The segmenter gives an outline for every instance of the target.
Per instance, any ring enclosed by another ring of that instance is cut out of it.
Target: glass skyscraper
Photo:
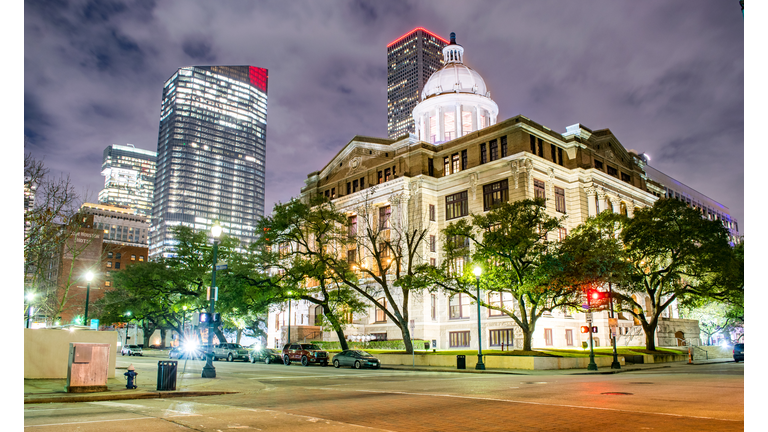
[[[423,28],[416,28],[387,45],[388,81],[387,93],[388,101],[388,138],[393,139],[415,131],[412,111],[419,102],[422,89],[431,75],[443,66],[443,57],[442,50],[449,42]],[[444,89],[449,92],[454,89]]]
[[[106,147],[103,153],[102,174],[105,178],[104,188],[99,193],[99,204],[115,206],[132,209],[135,213],[151,218],[155,183],[157,153],[153,151],[135,148],[133,144],[121,145],[114,144]]]
[[[267,112],[267,70],[251,66],[194,66],[180,69],[164,84],[158,140],[158,161],[150,239],[150,257],[173,255],[174,242],[170,227],[182,224],[198,230],[209,231],[214,222],[219,221],[224,232],[241,240],[243,248],[253,241],[255,225],[264,212],[266,122]]]

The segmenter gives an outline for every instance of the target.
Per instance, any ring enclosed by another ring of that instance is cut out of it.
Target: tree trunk
[[[408,327],[408,322],[403,322],[400,327],[402,332],[404,345],[405,345],[406,353],[411,354],[413,353],[413,345]]]
[[[150,339],[155,329],[155,325],[154,327],[151,323],[147,325],[143,324],[141,325],[143,333],[143,347],[148,348],[150,344]]]
[[[215,327],[214,334],[217,340],[218,340],[218,344],[226,343],[227,341],[222,332],[220,327]]]
[[[646,338],[646,349],[650,351],[656,351],[655,334],[656,328],[655,321],[654,321],[650,323],[642,323]]]
[[[239,344],[241,339],[242,333],[242,329],[238,328],[237,330],[236,337],[236,343]]]
[[[160,331],[161,339],[160,344],[161,348],[165,348],[166,333],[166,329],[162,328]]]
[[[341,326],[336,318],[332,313],[329,306],[328,306],[327,302],[322,304],[323,310],[325,316],[331,324],[335,331],[339,340],[342,351],[349,349],[348,344],[346,340],[344,332]]]
[[[532,351],[532,347],[533,331],[530,331],[526,329],[522,329],[523,335],[523,348],[522,346],[523,351]]]

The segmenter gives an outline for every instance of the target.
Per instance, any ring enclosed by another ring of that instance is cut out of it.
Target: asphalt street
[[[678,363],[666,368],[607,375],[575,375],[539,373],[531,375],[494,374],[470,374],[379,369],[373,370],[311,366],[215,362],[218,378],[201,382],[200,386],[221,389],[223,383],[236,394],[200,397],[68,403],[33,404],[24,406],[24,425],[27,430],[60,431],[175,431],[272,430],[491,431],[533,430],[538,431],[648,430],[659,431],[736,431],[744,429],[744,363],[724,363],[693,366]],[[186,380],[199,380],[202,361],[179,362],[179,385]],[[133,363],[139,368],[156,366],[157,358],[118,357],[118,368]],[[139,376],[139,386],[154,387],[155,377]]]

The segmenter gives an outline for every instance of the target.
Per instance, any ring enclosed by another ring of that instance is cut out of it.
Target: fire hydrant
[[[124,375],[126,376],[127,382],[126,388],[129,389],[135,389],[137,388],[135,384],[135,379],[138,374],[135,370],[134,366],[132,365],[133,364],[129,365],[128,370]]]

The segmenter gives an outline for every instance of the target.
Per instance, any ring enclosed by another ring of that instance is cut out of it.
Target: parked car
[[[735,362],[744,361],[744,343],[738,343],[734,345],[733,353],[733,357]]]
[[[282,351],[283,361],[284,365],[290,365],[291,361],[300,361],[303,366],[307,366],[310,364],[320,364],[324,366],[327,366],[329,362],[329,355],[327,351],[322,350],[319,346],[312,344],[289,343],[285,345]]]
[[[249,350],[236,343],[224,343],[222,344],[214,345],[213,350],[214,360],[225,359],[231,362],[235,360],[249,361]]]
[[[250,351],[249,358],[252,363],[263,362],[267,364],[276,363],[283,363],[282,355],[281,351],[276,349],[266,348],[261,348]]]
[[[341,366],[350,366],[356,369],[360,369],[366,367],[377,369],[380,367],[380,361],[368,352],[360,350],[345,350],[333,356],[333,363],[334,367],[338,368]]]
[[[142,348],[137,345],[126,345],[121,348],[121,355],[126,356],[124,355],[135,356],[143,356]]]

